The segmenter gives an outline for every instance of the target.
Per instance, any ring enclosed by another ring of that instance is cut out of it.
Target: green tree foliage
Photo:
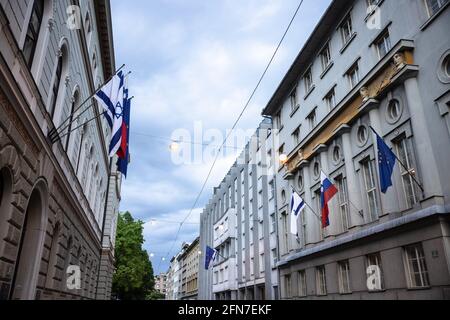
[[[140,221],[135,221],[129,212],[119,214],[118,220],[115,255],[116,259],[116,270],[113,279],[112,295],[121,300],[145,300],[154,288],[154,282],[153,269],[147,251],[143,249],[144,240],[143,231],[144,222]]]

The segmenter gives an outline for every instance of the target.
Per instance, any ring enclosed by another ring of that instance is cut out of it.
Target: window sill
[[[425,287],[409,288],[408,287],[407,291],[423,291],[430,290],[431,288],[431,286],[427,286]]]
[[[439,16],[450,4],[450,2],[447,2],[442,8],[438,10],[435,14],[428,18],[428,19],[420,28],[421,31],[423,31]]]
[[[304,100],[306,100],[314,90],[315,89],[315,85],[312,85],[308,92],[306,94],[304,98]]]
[[[332,61],[330,61],[330,62],[326,68],[325,68],[320,76],[320,79],[323,79],[330,69],[334,66],[334,62]]]
[[[340,51],[340,54],[343,54],[348,47],[353,41],[356,38],[357,34],[355,31],[346,43],[345,43]]]

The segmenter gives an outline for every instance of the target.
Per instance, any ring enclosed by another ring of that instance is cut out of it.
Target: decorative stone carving
[[[51,33],[54,29],[55,23],[55,20],[51,18],[49,19],[48,20],[47,27]]]
[[[369,89],[365,86],[360,89],[360,94],[363,100],[363,102],[369,101],[370,97]]]
[[[393,58],[396,69],[397,70],[399,70],[403,68],[406,64],[406,62],[404,54],[400,52],[399,52],[395,54]]]

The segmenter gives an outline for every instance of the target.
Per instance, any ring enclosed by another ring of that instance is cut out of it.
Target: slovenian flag
[[[338,189],[335,186],[323,172],[321,172],[321,203],[322,223],[322,227],[323,229],[327,228],[330,224],[329,217],[329,209],[328,204],[331,199],[338,193]]]
[[[297,222],[301,212],[306,208],[306,204],[303,199],[299,196],[297,192],[294,191],[292,195],[291,202],[291,234],[292,234],[298,237],[298,231]]]

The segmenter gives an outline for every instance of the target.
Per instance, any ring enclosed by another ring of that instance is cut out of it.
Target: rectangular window
[[[327,43],[324,48],[321,52],[320,54],[322,66],[322,70],[325,71],[329,66],[331,62],[331,54],[330,47],[329,43]]]
[[[290,249],[289,248],[289,229],[288,220],[288,216],[285,211],[284,213],[283,211],[282,216],[283,234],[283,242],[286,254],[289,253]]]
[[[343,261],[338,263],[339,273],[339,290],[341,294],[346,294],[351,293],[350,282],[350,266],[349,261]]]
[[[260,268],[260,273],[262,273],[262,275],[265,271],[265,260],[264,258],[265,256],[263,252],[260,256],[259,266]]]
[[[418,203],[418,193],[413,177],[415,175],[416,171],[413,164],[412,153],[410,146],[411,141],[410,141],[404,137],[396,142],[395,145],[398,157],[406,168],[401,165],[399,165],[400,170],[402,179],[402,183],[405,197],[408,208],[412,207]]]
[[[362,163],[364,181],[365,185],[368,204],[370,222],[374,221],[378,219],[378,200],[377,196],[376,185],[375,168],[374,161],[368,160]]]
[[[335,89],[333,88],[325,97],[324,99],[326,103],[329,112],[335,108],[336,104]]]
[[[275,189],[274,180],[273,180],[269,182],[269,200],[270,200],[274,199],[275,195]]]
[[[273,266],[276,266],[277,262],[278,262],[277,251],[276,249],[272,249],[271,252],[272,252],[272,256]]]
[[[409,246],[404,248],[406,269],[408,284],[409,288],[415,289],[416,288],[422,288],[427,287],[430,285],[428,272],[424,253],[423,248],[421,244]]]
[[[353,35],[352,20],[350,14],[343,20],[345,21],[341,24],[340,29],[341,34],[344,47],[347,43],[348,43]]]
[[[274,233],[276,230],[276,222],[275,213],[274,213],[270,215],[271,225],[271,233]]]
[[[359,76],[359,67],[357,62],[355,65],[354,65],[349,69],[347,73],[347,77],[349,82],[350,88],[353,89],[359,82],[360,81]]]
[[[297,145],[300,143],[300,127],[298,127],[293,133],[292,135],[294,144]]]
[[[312,90],[313,86],[312,72],[310,68],[305,74],[304,76],[305,90],[307,94]]]
[[[373,253],[375,254],[370,254],[366,256],[366,268],[377,268],[376,272],[380,272],[375,276],[379,276],[378,284],[374,283],[377,284],[373,289],[369,288],[369,291],[377,291],[384,290],[384,279],[380,253]]]
[[[298,293],[299,297],[306,297],[307,295],[307,289],[306,274],[305,270],[303,270],[298,272]]]
[[[322,296],[327,295],[326,277],[326,273],[325,266],[321,266],[316,268],[316,291],[318,296]]]
[[[284,293],[284,298],[287,299],[292,298],[291,278],[291,275],[286,275],[284,278],[284,284],[285,288]]]
[[[292,92],[291,92],[290,96],[291,110],[292,112],[296,110],[299,104],[298,103],[297,87],[296,86]]]
[[[443,6],[447,4],[449,0],[425,0],[428,16],[430,17],[436,14]]]
[[[378,53],[379,59],[382,59],[391,49],[391,43],[390,36],[388,31],[386,31],[376,42],[377,49]]]
[[[307,118],[311,131],[312,130],[316,127],[317,123],[316,116],[316,110],[314,110],[314,111],[310,113],[310,114]]]
[[[343,232],[345,232],[349,230],[350,224],[349,209],[348,192],[347,183],[347,179],[341,176],[335,179],[335,180],[337,184],[339,192],[338,194],[339,204],[341,219],[341,224]]]
[[[275,121],[276,129],[280,131],[282,130],[281,112],[279,113],[275,116]]]

